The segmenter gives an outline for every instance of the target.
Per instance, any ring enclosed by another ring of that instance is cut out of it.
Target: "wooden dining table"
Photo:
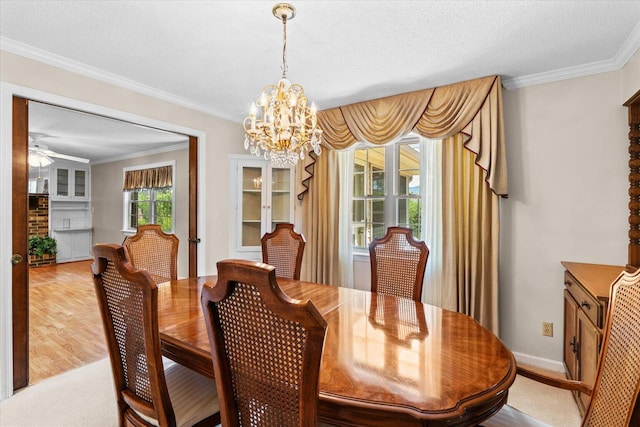
[[[319,417],[323,421],[337,425],[358,426],[424,426],[475,425],[498,411],[507,400],[508,390],[516,377],[516,364],[513,354],[495,335],[468,316],[411,300],[335,286],[278,278],[278,282],[283,291],[292,298],[312,301],[328,323],[319,378]],[[167,282],[159,285],[159,326],[163,355],[210,377],[214,377],[209,342],[200,301],[202,286],[216,284],[216,275]]]

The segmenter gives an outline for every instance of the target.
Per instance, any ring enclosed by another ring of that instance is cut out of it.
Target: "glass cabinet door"
[[[236,214],[233,220],[233,226],[232,235],[234,251],[234,256],[250,259],[261,259],[261,239],[264,234],[273,231],[276,223],[288,223],[293,222],[293,181],[294,173],[293,169],[285,167],[273,167],[268,161],[253,159],[239,159],[235,161],[231,169],[235,203]]]
[[[260,246],[260,240],[262,236],[262,210],[263,205],[262,200],[263,167],[243,166],[241,169],[242,182],[241,199],[242,212],[241,215],[241,246]]]
[[[73,192],[74,197],[81,197],[83,198],[87,196],[86,188],[87,184],[87,172],[84,170],[74,170],[74,194]]]
[[[271,216],[268,233],[274,230],[277,223],[286,223],[291,222],[290,214],[291,206],[291,170],[288,168],[273,168],[271,176]]]
[[[57,168],[56,171],[56,180],[55,195],[59,197],[69,197],[69,169],[63,168]]]

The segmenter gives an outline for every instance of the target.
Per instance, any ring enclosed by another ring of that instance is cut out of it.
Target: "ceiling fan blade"
[[[56,158],[64,159],[77,162],[85,163],[89,163],[90,159],[61,154],[53,152],[49,151],[51,150],[47,150],[43,152],[48,156]]]

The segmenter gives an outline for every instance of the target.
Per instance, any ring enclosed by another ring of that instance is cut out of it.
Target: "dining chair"
[[[156,284],[177,279],[177,256],[179,240],[174,234],[169,234],[164,232],[159,224],[148,224],[139,226],[135,235],[125,237],[123,244],[127,252],[130,262],[135,268],[147,270]]]
[[[276,280],[275,268],[269,265],[243,260],[224,260],[217,263],[218,278],[216,284],[204,283],[201,300],[210,343],[214,370],[220,401],[222,425],[226,427],[243,426],[316,426],[317,418],[319,370],[327,324],[314,305],[309,301],[304,302],[292,299],[282,292]]]
[[[414,239],[411,228],[397,227],[388,227],[386,233],[383,237],[374,239],[369,246],[371,273],[371,291],[377,293],[412,299],[420,302],[423,284],[423,280],[429,253],[429,249],[424,242]]]
[[[274,266],[276,270],[277,277],[288,278],[298,280],[300,279],[301,267],[305,244],[305,239],[303,235],[296,232],[294,228],[294,224],[288,223],[277,223],[273,232],[267,233],[261,238],[262,250],[262,259],[264,263]]]
[[[640,335],[640,269],[633,273],[623,271],[614,282],[610,292],[609,307],[598,368],[593,387],[580,381],[555,378],[521,367],[517,369],[518,374],[555,387],[585,393],[591,397],[581,425],[585,427],[617,427],[640,426]],[[506,405],[494,416],[481,424],[485,427],[520,426],[526,427],[546,425],[510,406]]]
[[[113,244],[96,244],[94,248],[94,260],[92,267],[95,287],[107,342],[115,388],[120,426],[169,426],[216,425],[220,423],[219,405],[215,382],[181,365],[174,363],[163,364],[158,327],[158,289],[147,271],[135,269],[128,261],[123,247]]]

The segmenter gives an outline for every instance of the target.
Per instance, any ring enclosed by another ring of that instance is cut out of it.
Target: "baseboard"
[[[520,364],[542,369],[548,370],[564,374],[565,372],[565,368],[563,362],[544,358],[516,352],[513,352],[515,358],[518,364]]]

